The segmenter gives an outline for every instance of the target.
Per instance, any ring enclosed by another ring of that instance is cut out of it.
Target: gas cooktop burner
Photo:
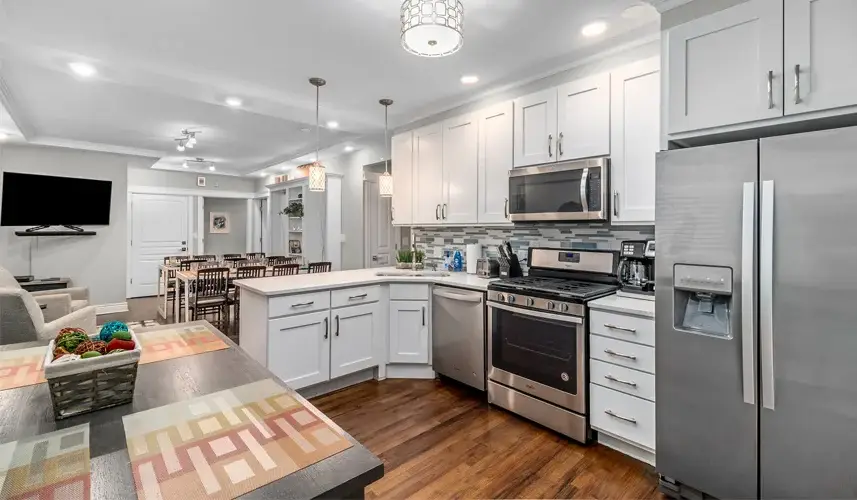
[[[601,296],[614,291],[619,287],[611,285],[556,278],[529,276],[530,277],[513,278],[499,281],[491,284],[489,288],[500,290],[512,290],[522,293],[540,292],[544,294],[581,299],[587,299]]]

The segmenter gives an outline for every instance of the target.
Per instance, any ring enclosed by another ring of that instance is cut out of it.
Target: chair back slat
[[[300,265],[298,264],[280,264],[272,266],[271,276],[281,276],[296,275],[299,273]]]
[[[330,272],[332,267],[332,262],[317,262],[308,264],[308,273],[317,273]]]
[[[262,265],[252,265],[248,266],[242,266],[237,268],[236,273],[236,279],[240,279],[261,278],[265,276],[266,266]]]
[[[242,258],[241,254],[229,253],[227,254],[223,254],[223,260],[238,259],[238,260],[242,259]]]
[[[270,256],[266,258],[267,264],[269,266],[279,265],[289,263],[288,258],[284,256]]]
[[[214,268],[200,269],[197,274],[196,287],[196,294],[197,298],[226,297],[228,289],[228,283],[229,269],[222,267]]]
[[[190,259],[184,260],[179,262],[179,267],[181,271],[186,271],[194,269],[198,264],[206,262],[205,260],[201,259]]]

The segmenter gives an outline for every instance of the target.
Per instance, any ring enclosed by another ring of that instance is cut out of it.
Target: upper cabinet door
[[[477,157],[478,125],[475,114],[469,114],[456,118],[443,121],[443,201],[441,211],[441,217],[443,221],[451,223],[477,223]]]
[[[612,144],[611,167],[613,198],[612,223],[655,223],[655,176],[656,154],[659,149],[660,111],[660,61],[658,56],[620,68],[612,73]]]
[[[668,53],[669,133],[690,131],[783,116],[783,0],[751,0],[725,10],[675,27],[668,31]]]
[[[498,223],[509,222],[508,216],[509,172],[513,167],[513,103],[509,101],[481,111],[478,120],[478,199],[477,218],[479,223]]]
[[[520,167],[557,161],[556,149],[557,133],[557,88],[553,88],[518,98],[514,102],[514,167]]]
[[[785,41],[784,48],[786,101],[785,114],[791,114],[857,105],[857,91],[854,86],[857,76],[857,0],[785,0]]]
[[[413,186],[414,200],[414,224],[438,224],[441,220],[441,207],[443,203],[443,123],[436,123],[413,131],[414,182]]]
[[[558,161],[582,158],[610,155],[610,73],[605,73],[566,84],[558,88],[558,132],[556,152]]]
[[[393,172],[392,218],[394,224],[411,224],[413,220],[413,157],[412,132],[407,132],[392,137],[391,148],[391,161]]]

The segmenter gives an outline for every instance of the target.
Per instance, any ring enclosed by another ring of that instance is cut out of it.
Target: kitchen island
[[[240,345],[250,356],[305,396],[310,397],[374,378],[433,378],[431,346],[432,286],[439,285],[485,292],[490,280],[463,273],[450,273],[397,271],[391,268],[375,268],[313,274],[261,278],[235,281],[240,290],[239,320]]]

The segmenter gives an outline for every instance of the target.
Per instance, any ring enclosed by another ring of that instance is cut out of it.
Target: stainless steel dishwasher
[[[442,286],[434,286],[433,291],[432,314],[432,362],[434,371],[480,390],[486,390],[486,369],[485,293]]]

